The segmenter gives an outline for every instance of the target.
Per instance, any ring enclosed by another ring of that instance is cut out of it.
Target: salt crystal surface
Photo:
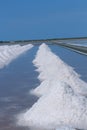
[[[70,127],[64,126],[60,126],[55,130],[77,130],[75,129]]]
[[[17,124],[20,125],[31,127],[39,128],[43,128],[49,130],[67,130],[82,129],[87,130],[87,99],[85,95],[87,95],[87,83],[86,83],[80,79],[79,75],[74,71],[72,67],[69,66],[65,63],[57,56],[51,52],[47,45],[43,44],[40,47],[35,59],[33,62],[38,68],[37,70],[40,73],[39,78],[41,80],[41,84],[34,90],[32,90],[32,93],[37,94],[35,95],[41,96],[37,102],[28,110],[25,112],[18,115],[17,120]],[[63,126],[67,126],[68,127],[63,127]]]

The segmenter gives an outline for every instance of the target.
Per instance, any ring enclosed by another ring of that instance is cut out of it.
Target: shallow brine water
[[[26,110],[27,109],[28,109],[36,102],[38,98],[35,96],[29,94],[29,90],[36,88],[40,83],[40,82],[37,77],[38,77],[38,72],[35,71],[36,67],[34,66],[32,62],[35,57],[37,51],[39,46],[34,46],[33,48],[29,50],[25,53],[20,55],[17,59],[14,60],[9,64],[0,70],[0,130],[29,130],[29,128],[25,127],[17,126],[15,123],[15,119],[14,117],[21,112]],[[65,62],[69,65],[75,68],[75,71],[79,74],[80,74],[82,79],[87,82],[87,69],[86,71],[87,63],[87,57],[74,52],[63,48],[56,45],[50,45],[49,47],[51,48],[52,52],[53,52],[57,55]]]
[[[29,95],[29,91],[30,89],[35,87],[39,84],[39,80],[37,78],[38,73],[34,71],[35,69],[35,68],[32,63],[32,61],[35,55],[37,48],[38,47],[34,47],[34,50],[33,48],[20,56],[8,65],[6,66],[2,69],[0,69],[0,129],[3,130],[18,130],[23,128],[17,127],[14,124],[14,115],[27,108],[31,107],[32,105],[37,99],[36,97]],[[23,129],[24,130],[24,127]]]

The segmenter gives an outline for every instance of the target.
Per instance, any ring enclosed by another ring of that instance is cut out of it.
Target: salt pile
[[[86,95],[87,93],[87,83],[86,83],[80,79],[79,75],[73,70],[73,68],[64,63],[60,58],[51,52],[47,45],[43,44],[42,44],[39,49],[36,56],[35,60],[32,62],[39,68],[36,70],[40,72],[39,79],[41,80],[41,84],[34,90],[33,89],[32,93],[42,97],[39,98],[39,99],[30,109],[23,113],[17,116],[18,125],[20,125],[27,126],[32,128],[32,127],[39,130],[39,129],[54,130],[67,130],[82,129],[87,130],[87,98],[83,95]],[[62,127],[65,126],[67,127]]]
[[[47,45],[45,44],[43,44],[40,46],[35,59],[33,62],[34,63],[36,67],[38,67],[37,71],[40,72],[39,77],[38,75],[39,80],[43,81],[42,84],[36,88],[36,89],[31,92],[34,93],[34,94],[39,96],[44,94],[49,89],[50,89],[49,85],[44,85],[46,87],[43,87],[44,82],[45,81],[49,82],[49,83],[46,84],[49,84],[50,82],[51,79],[52,80],[57,79],[57,80],[65,82],[70,85],[76,94],[87,95],[87,83],[86,83],[82,80],[81,80],[79,75],[75,72],[73,68],[65,63],[57,56],[53,53],[51,51]]]
[[[34,46],[30,44],[27,45],[22,46],[20,45],[4,45],[0,46],[0,68],[2,68],[7,65],[14,59],[18,57],[19,55],[32,48]]]

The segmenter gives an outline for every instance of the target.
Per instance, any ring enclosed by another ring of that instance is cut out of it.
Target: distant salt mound
[[[38,71],[40,73],[38,77],[40,81],[45,81],[45,80],[50,83],[50,80],[58,79],[57,80],[65,82],[71,86],[75,93],[81,94],[83,95],[87,95],[87,83],[80,79],[80,76],[75,72],[73,68],[65,63],[57,56],[53,53],[51,51],[47,45],[43,43],[39,48],[38,52],[37,53],[36,57],[33,61],[34,65],[39,68],[35,71]],[[51,88],[44,85],[43,87],[44,82],[42,82],[40,86],[39,86],[35,89],[32,91],[30,92],[38,96],[40,96],[46,93],[46,91],[49,91],[47,90]]]
[[[19,55],[32,48],[34,46],[30,44],[27,45],[22,46],[20,45],[4,45],[0,46],[0,68],[2,68],[7,65],[14,59],[18,57]]]

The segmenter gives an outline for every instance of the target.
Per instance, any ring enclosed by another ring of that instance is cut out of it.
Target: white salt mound
[[[42,96],[39,99],[30,109],[23,113],[17,116],[17,124],[20,125],[31,127],[39,129],[41,128],[48,130],[69,130],[82,129],[87,130],[87,99],[85,95],[87,94],[86,87],[87,87],[87,83],[86,83],[80,79],[78,74],[73,70],[73,68],[64,63],[60,58],[51,52],[47,45],[43,44],[42,44],[39,49],[36,56],[35,60],[33,61],[36,66],[39,68],[36,70],[40,72],[39,78],[42,82],[41,83],[35,90],[32,90],[32,93],[37,94],[35,95]],[[52,57],[52,61],[51,59]]]
[[[38,77],[40,81],[48,80],[52,80],[57,79],[57,80],[65,82],[71,86],[75,93],[77,93],[83,95],[87,95],[87,83],[80,79],[80,76],[75,72],[73,68],[65,63],[57,56],[53,53],[51,51],[46,44],[42,44],[39,48],[39,49],[36,56],[35,60],[33,60],[34,65],[39,68],[36,70],[40,73]],[[40,96],[44,94],[45,94],[46,91],[45,90],[43,86],[44,85],[41,85],[39,86],[31,92],[34,93],[36,95]],[[48,86],[49,88],[47,90],[51,88]],[[41,94],[40,92],[41,90]]]
[[[38,87],[33,90],[30,91],[30,94],[37,95],[35,96],[39,97],[46,93],[47,92],[49,92],[49,86],[51,90],[51,84],[50,86],[51,80],[45,80],[42,82],[41,83]],[[43,88],[44,88],[44,89],[43,90]]]
[[[40,98],[32,107],[32,108],[23,114],[22,113],[19,117],[19,125],[23,124],[25,126],[33,126],[37,128],[38,126],[42,128],[54,129],[57,128],[58,125],[66,125],[75,128],[81,129],[85,129],[87,130],[87,100],[84,96],[76,95],[74,93],[71,87],[69,86],[65,83],[55,80],[53,81],[51,81],[50,86],[51,84],[51,88],[50,91]]]
[[[2,46],[4,45],[0,46],[0,68],[2,68],[7,65],[14,59],[18,57],[19,55],[32,48],[34,46],[30,44],[22,46],[20,45],[6,45]]]

